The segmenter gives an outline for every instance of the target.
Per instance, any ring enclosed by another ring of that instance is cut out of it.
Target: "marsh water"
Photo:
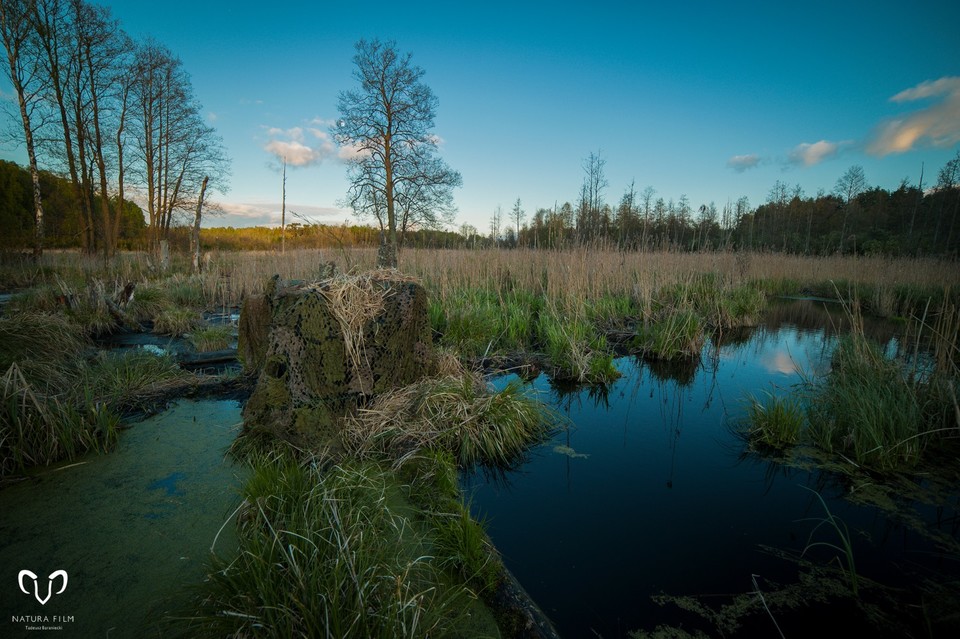
[[[565,637],[618,637],[637,629],[653,630],[656,625],[691,623],[674,605],[660,606],[650,598],[657,595],[697,596],[702,604],[719,607],[734,595],[796,583],[799,578],[798,562],[784,558],[780,552],[798,556],[810,542],[841,543],[829,525],[814,529],[826,513],[813,491],[822,495],[832,513],[844,521],[851,532],[857,572],[882,583],[908,588],[902,574],[905,567],[922,571],[957,570],[956,560],[945,557],[923,536],[877,508],[854,505],[843,497],[851,488],[827,474],[799,470],[749,454],[737,431],[745,413],[744,403],[749,394],[788,392],[803,374],[813,374],[827,367],[837,331],[844,330],[842,312],[813,299],[778,303],[760,328],[706,346],[701,361],[684,366],[653,365],[627,357],[615,362],[623,377],[605,389],[561,388],[542,375],[531,386],[569,422],[552,439],[532,450],[526,463],[500,477],[478,473],[463,480],[473,513],[487,522],[489,534],[509,568]],[[958,538],[956,495],[946,506],[919,505],[909,511],[922,525]],[[789,625],[786,636],[841,629],[829,604],[780,621]],[[865,329],[891,352],[900,348],[895,325],[875,321]],[[779,636],[769,617],[763,616],[740,628],[735,636]],[[839,565],[836,551],[818,545],[803,557],[826,567]],[[863,620],[852,617],[850,631],[863,630]]]
[[[238,504],[239,468],[225,459],[224,452],[235,436],[241,408],[237,401],[217,400],[196,401],[180,400],[163,413],[141,421],[122,434],[117,450],[106,455],[85,457],[81,462],[40,469],[26,480],[0,490],[0,636],[123,637],[159,636],[164,617],[183,613],[190,585],[201,582],[211,543]],[[57,595],[61,582],[57,578],[48,597],[48,576],[58,570],[67,571],[67,588]],[[30,594],[24,594],[17,585],[20,570],[29,570],[37,576],[38,588],[30,578],[22,580]],[[229,545],[233,527],[224,526],[220,540]],[[29,628],[60,628],[47,633]]]
[[[844,330],[842,312],[818,301],[800,300],[776,305],[763,326],[707,345],[700,361],[680,366],[654,365],[626,357],[616,361],[623,377],[604,389],[555,386],[543,375],[530,387],[566,419],[569,426],[531,451],[525,464],[502,476],[470,475],[463,482],[474,513],[487,521],[489,533],[508,566],[565,637],[615,637],[663,623],[688,623],[674,606],[658,606],[650,597],[660,594],[701,596],[703,604],[720,603],[739,593],[775,588],[798,581],[798,565],[777,552],[799,554],[811,541],[838,542],[826,526],[811,533],[825,513],[813,489],[851,529],[858,574],[904,587],[903,567],[932,572],[958,568],[918,528],[958,538],[958,502],[913,507],[913,527],[885,511],[853,504],[843,497],[852,487],[824,473],[799,470],[747,453],[736,431],[749,393],[789,391],[803,373],[815,374],[827,365],[836,332]],[[117,451],[35,471],[28,479],[0,490],[0,636],[155,636],[164,634],[163,619],[182,612],[192,585],[203,580],[206,558],[215,537],[221,550],[232,543],[233,525],[224,525],[237,506],[241,470],[223,456],[240,422],[240,404],[232,400],[181,401],[124,432]],[[796,637],[823,628],[832,609],[820,608],[796,618],[781,618]],[[897,326],[877,321],[866,325],[867,332],[892,352],[900,348]],[[737,631],[737,636],[775,636],[768,618],[761,617]],[[820,547],[805,558],[825,566],[837,566],[834,551]],[[24,594],[17,585],[21,569],[37,575],[36,595],[28,578]],[[65,591],[47,577],[61,569],[70,577]],[[63,628],[49,633],[28,630],[26,626]],[[853,616],[850,631],[863,630],[861,620]]]

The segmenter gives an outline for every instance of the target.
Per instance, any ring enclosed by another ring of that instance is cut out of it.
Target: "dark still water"
[[[832,512],[849,525],[858,573],[883,583],[899,578],[905,564],[932,570],[957,559],[943,558],[925,538],[873,508],[853,505],[842,497],[850,489],[824,475],[788,468],[744,454],[745,444],[733,433],[750,394],[787,392],[800,378],[800,371],[810,374],[826,367],[834,341],[824,306],[802,300],[777,308],[769,324],[720,347],[708,345],[699,364],[678,368],[654,366],[626,357],[616,362],[623,377],[602,392],[585,388],[563,391],[543,376],[531,383],[572,425],[530,453],[528,462],[500,479],[479,474],[463,479],[474,514],[487,520],[488,531],[506,564],[565,637],[622,637],[629,631],[689,620],[674,606],[658,606],[650,597],[661,594],[702,596],[703,604],[720,606],[734,595],[753,591],[752,574],[761,590],[798,581],[798,564],[765,551],[762,546],[800,554],[818,521],[825,513],[817,497],[803,486],[821,493]],[[735,633],[739,636],[778,636],[769,616],[761,616]],[[826,566],[838,552],[819,547],[805,557]],[[835,531],[821,526],[812,540],[839,544]],[[937,508],[924,506],[914,513],[936,528]],[[892,349],[898,348],[894,334],[879,326],[874,334]],[[956,538],[956,502],[938,513],[941,523],[952,514],[955,528],[946,532]],[[805,618],[805,632],[828,628],[826,619]],[[788,620],[787,636],[797,635],[799,620]]]

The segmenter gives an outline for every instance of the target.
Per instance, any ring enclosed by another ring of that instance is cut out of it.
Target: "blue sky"
[[[927,186],[960,146],[960,3],[948,1],[755,3],[680,2],[634,3],[512,3],[246,2],[117,0],[105,3],[133,37],[152,35],[181,57],[210,120],[222,136],[233,160],[231,190],[218,198],[227,213],[209,225],[279,223],[280,176],[270,165],[275,151],[296,149],[304,165],[288,171],[287,207],[319,221],[340,223],[351,215],[336,205],[346,191],[345,168],[324,132],[336,116],[337,92],[351,87],[353,44],[360,38],[394,39],[426,72],[425,79],[439,99],[435,133],[443,139],[442,155],[464,178],[455,194],[459,219],[486,231],[495,206],[509,209],[519,196],[527,212],[576,199],[583,174],[581,163],[593,151],[606,158],[607,201],[614,205],[633,180],[638,191],[649,185],[668,201],[686,194],[695,209],[712,201],[719,207],[746,194],[753,206],[762,203],[776,180],[803,187],[807,195],[830,189],[849,165],[862,164],[869,184],[895,189],[904,177],[916,184],[923,163]],[[0,157],[19,159],[23,151],[4,147]]]

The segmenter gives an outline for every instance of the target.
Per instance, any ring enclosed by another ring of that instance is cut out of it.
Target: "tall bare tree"
[[[111,146],[108,142],[113,137],[110,132],[119,128],[116,108],[120,103],[118,91],[120,87],[127,41],[116,20],[111,17],[107,9],[74,0],[79,77],[82,81],[86,114],[85,119],[87,131],[84,137],[87,144],[91,167],[90,191],[97,190],[100,194],[98,215],[93,217],[98,221],[99,233],[103,254],[109,258],[116,250],[119,231],[120,209],[114,215],[111,209],[110,189],[108,173],[113,174],[112,159],[107,154]],[[111,164],[108,169],[108,158]]]
[[[134,161],[130,171],[135,173],[146,194],[149,231],[152,248],[156,251],[178,216],[187,216],[198,199],[205,178],[219,192],[225,192],[229,165],[221,140],[213,128],[204,122],[199,103],[194,98],[190,80],[180,61],[169,50],[155,42],[147,41],[138,48],[130,96],[131,120],[136,131],[132,132]]]
[[[499,204],[495,209],[491,217],[490,225],[491,239],[496,247],[499,243],[502,220],[502,209]]]
[[[33,113],[45,84],[34,59],[29,55],[28,49],[34,34],[30,18],[31,4],[24,0],[0,0],[0,36],[7,54],[8,64],[4,66],[16,94],[18,108],[23,130],[33,190],[34,214],[34,257],[38,259],[42,256],[44,241],[44,221],[42,200],[39,181],[39,172],[34,137],[34,122]]]
[[[55,122],[48,136],[49,146],[47,157],[53,165],[57,165],[69,176],[75,201],[81,210],[80,235],[83,248],[89,252],[95,251],[94,228],[91,209],[83,187],[80,167],[83,163],[78,157],[77,143],[83,140],[83,130],[76,127],[79,99],[69,97],[77,94],[80,73],[77,67],[75,29],[73,25],[71,8],[67,0],[36,0],[32,4],[32,22],[37,35],[37,47],[36,54],[50,82],[50,106],[55,112]]]
[[[431,202],[445,202],[451,189],[461,183],[460,173],[450,170],[436,154],[439,140],[432,132],[437,101],[432,91],[422,80],[425,71],[411,62],[411,54],[400,54],[395,42],[360,40],[356,45],[354,77],[359,83],[359,88],[340,93],[338,102],[339,118],[331,130],[340,147],[351,149],[354,154],[348,166],[349,191],[347,199],[359,215],[375,215],[383,228],[381,250],[378,254],[378,266],[397,267],[398,228],[403,228],[403,217],[409,221],[428,210]]]

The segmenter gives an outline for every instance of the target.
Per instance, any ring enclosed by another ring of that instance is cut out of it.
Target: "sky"
[[[392,40],[425,71],[424,79],[439,99],[434,133],[441,138],[441,155],[464,179],[455,193],[457,224],[468,223],[487,233],[496,206],[508,212],[519,197],[529,219],[537,208],[576,201],[590,152],[606,160],[606,201],[614,206],[633,182],[638,192],[650,185],[667,201],[687,195],[694,210],[713,201],[719,208],[746,195],[754,207],[764,202],[776,180],[801,187],[808,196],[831,189],[850,165],[862,165],[869,184],[893,190],[905,179],[916,186],[923,166],[925,189],[935,183],[937,171],[960,150],[960,1],[791,2],[496,2],[283,2],[103,0],[131,37],[153,37],[181,57],[208,120],[221,134],[233,165],[229,191],[214,195],[225,213],[206,220],[205,226],[279,224],[281,183],[276,154],[288,153],[287,209],[313,222],[339,223],[356,218],[339,204],[347,191],[346,167],[329,135],[339,92],[353,88],[353,46],[360,38]],[[23,149],[0,146],[0,158],[24,162]]]

